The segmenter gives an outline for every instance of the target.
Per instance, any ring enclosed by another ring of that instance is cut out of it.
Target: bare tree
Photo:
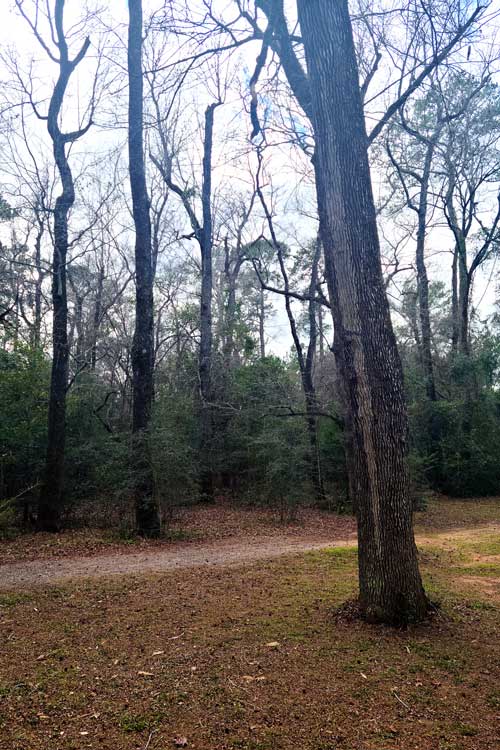
[[[194,238],[199,245],[201,256],[200,336],[199,360],[200,430],[200,498],[206,502],[213,502],[213,474],[210,464],[212,433],[212,404],[213,400],[212,373],[213,328],[212,321],[213,269],[212,162],[215,111],[222,103],[220,92],[217,100],[208,105],[204,115],[201,193],[201,219],[198,215],[192,201],[193,192],[188,185],[183,185],[177,183],[173,174],[173,155],[159,101],[152,89],[157,118],[157,125],[161,148],[160,159],[151,153],[153,161],[162,175],[168,187],[180,200],[190,223]]]
[[[66,278],[66,267],[68,248],[68,217],[75,200],[74,181],[68,158],[68,148],[84,135],[92,125],[93,101],[90,106],[88,122],[82,127],[70,132],[63,132],[60,128],[60,118],[65,95],[71,76],[87,54],[91,39],[85,38],[75,56],[71,59],[64,28],[65,0],[54,0],[52,10],[47,3],[47,19],[52,33],[49,43],[44,39],[38,25],[41,8],[35,1],[34,20],[27,13],[21,0],[16,0],[16,7],[31,29],[38,42],[52,62],[57,66],[58,74],[50,99],[47,115],[41,113],[30,93],[30,102],[37,117],[46,122],[61,183],[62,191],[57,198],[54,206],[52,282],[53,324],[53,358],[49,401],[47,453],[45,475],[40,494],[37,523],[39,530],[56,531],[60,528],[63,493],[65,438],[66,393],[68,385],[68,371],[69,353],[67,324],[68,316]]]
[[[135,328],[132,352],[133,387],[133,417],[132,422],[133,444],[133,467],[134,475],[136,526],[138,533],[151,538],[160,535],[160,520],[158,504],[154,491],[148,432],[150,425],[153,396],[153,269],[150,207],[146,183],[143,141],[143,90],[142,45],[143,26],[142,17],[142,0],[129,0],[128,56],[129,96],[129,125],[128,129],[129,167],[135,231],[135,283],[136,289]]]

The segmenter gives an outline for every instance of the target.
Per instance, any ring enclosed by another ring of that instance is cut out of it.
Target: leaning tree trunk
[[[379,244],[367,151],[368,147],[351,24],[346,0],[297,0],[299,18],[308,68],[312,99],[312,119],[316,142],[315,166],[321,235],[325,254],[325,264],[340,349],[339,362],[346,392],[348,428],[353,459],[348,461],[351,494],[357,509],[359,549],[360,605],[365,618],[399,625],[422,619],[429,608],[420,577],[413,533],[408,464],[408,427],[401,366],[391,322],[381,269]]]
[[[154,492],[149,436],[153,391],[153,290],[152,245],[149,201],[147,191],[143,147],[143,83],[142,60],[142,0],[129,0],[128,63],[129,89],[129,169],[135,231],[135,268],[136,302],[135,328],[132,348],[133,400],[132,418],[133,452],[131,465],[134,481],[136,528],[138,533],[151,538],[160,534],[160,521],[159,510]]]

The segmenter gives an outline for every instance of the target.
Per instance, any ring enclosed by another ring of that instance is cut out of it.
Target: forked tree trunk
[[[135,268],[136,306],[135,327],[132,350],[133,390],[132,441],[132,469],[134,481],[136,528],[138,533],[152,538],[160,534],[160,521],[159,510],[154,491],[149,436],[153,391],[153,283],[150,209],[146,183],[143,145],[142,4],[142,0],[129,0],[128,61],[129,91],[129,169],[135,231]]]
[[[421,581],[413,532],[407,455],[408,449],[408,427],[401,366],[391,322],[381,269],[379,245],[367,150],[367,140],[350,19],[346,0],[297,0],[299,18],[308,68],[312,100],[312,118],[316,142],[315,165],[321,236],[324,248],[326,270],[339,345],[339,362],[346,393],[348,427],[352,457],[348,462],[350,490],[358,516],[360,602],[366,619],[396,624],[420,621],[427,612],[428,604]]]
[[[68,247],[68,216],[75,199],[74,183],[65,147],[84,135],[91,123],[87,127],[69,134],[62,133],[58,124],[66,90],[71,76],[77,66],[85,56],[90,44],[89,38],[85,40],[79,52],[74,59],[70,60],[64,30],[64,0],[55,0],[53,19],[53,38],[59,53],[59,72],[49,104],[47,119],[47,128],[52,142],[54,158],[58,170],[62,191],[56,200],[54,210],[52,278],[53,325],[52,337],[53,353],[49,398],[47,448],[44,480],[40,491],[37,520],[37,529],[54,532],[60,530],[63,493],[66,423],[66,395],[68,383],[68,372],[69,352],[68,339],[67,276],[66,267]]]

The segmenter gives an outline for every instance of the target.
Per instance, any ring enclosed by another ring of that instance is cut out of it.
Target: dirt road
[[[153,549],[137,553],[127,552],[87,557],[80,557],[16,562],[0,566],[0,589],[9,589],[58,584],[64,581],[86,578],[98,578],[120,575],[162,572],[194,567],[239,565],[258,560],[275,558],[283,555],[354,543],[354,539],[329,541],[307,538],[301,539],[282,537],[247,541],[225,540],[205,545],[180,544],[170,549]]]
[[[314,537],[281,536],[246,540],[228,539],[201,545],[180,543],[168,549],[160,548],[137,552],[125,552],[93,556],[24,561],[0,565],[0,589],[7,590],[59,584],[66,581],[89,578],[94,579],[121,575],[163,572],[196,567],[241,565],[259,560],[271,559],[286,555],[338,546],[356,545],[355,538],[325,540]],[[489,524],[480,528],[454,530],[428,535],[417,535],[417,542],[422,545],[438,543],[445,546],[465,537],[473,539],[476,534],[483,533],[485,529],[500,532],[499,524]]]

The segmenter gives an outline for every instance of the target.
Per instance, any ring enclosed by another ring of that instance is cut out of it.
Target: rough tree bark
[[[138,533],[148,537],[154,537],[160,535],[160,521],[159,510],[154,491],[149,439],[149,433],[153,395],[153,282],[150,207],[146,184],[143,141],[142,4],[142,0],[129,0],[128,58],[129,104],[128,134],[129,138],[129,169],[135,231],[135,275],[136,297],[135,326],[132,351],[133,391],[132,428],[133,442],[132,469],[134,476],[134,484],[136,527]]]
[[[199,239],[201,256],[200,338],[199,361],[199,377],[201,412],[200,439],[201,470],[200,481],[200,497],[202,501],[213,502],[214,492],[211,460],[213,424],[212,405],[213,398],[212,387],[212,357],[213,341],[212,318],[213,274],[212,252],[213,236],[212,209],[211,205],[212,193],[212,164],[214,113],[220,102],[215,102],[208,106],[205,113],[204,145],[203,152],[202,213],[202,222]]]
[[[86,133],[92,121],[83,129],[70,133],[60,132],[59,120],[66,90],[72,73],[85,56],[90,45],[90,39],[86,39],[75,58],[70,60],[64,29],[64,0],[55,0],[53,17],[54,27],[54,42],[58,51],[58,77],[51,96],[47,117],[47,128],[52,142],[54,158],[59,174],[62,190],[56,200],[54,209],[52,279],[53,324],[52,335],[53,355],[49,397],[47,451],[44,477],[39,499],[37,525],[38,530],[54,532],[60,530],[63,490],[66,421],[66,394],[68,383],[68,370],[69,354],[67,325],[68,319],[66,266],[68,247],[68,216],[75,199],[73,178],[65,148]]]
[[[308,69],[312,103],[311,117],[316,139],[315,167],[320,227],[325,256],[325,264],[339,347],[339,362],[346,393],[348,427],[353,455],[348,464],[351,495],[357,509],[358,523],[360,604],[366,619],[396,624],[418,621],[426,615],[428,604],[421,581],[413,532],[407,456],[408,446],[408,427],[401,366],[391,322],[381,269],[379,245],[367,150],[368,146],[351,24],[346,0],[296,0]]]

